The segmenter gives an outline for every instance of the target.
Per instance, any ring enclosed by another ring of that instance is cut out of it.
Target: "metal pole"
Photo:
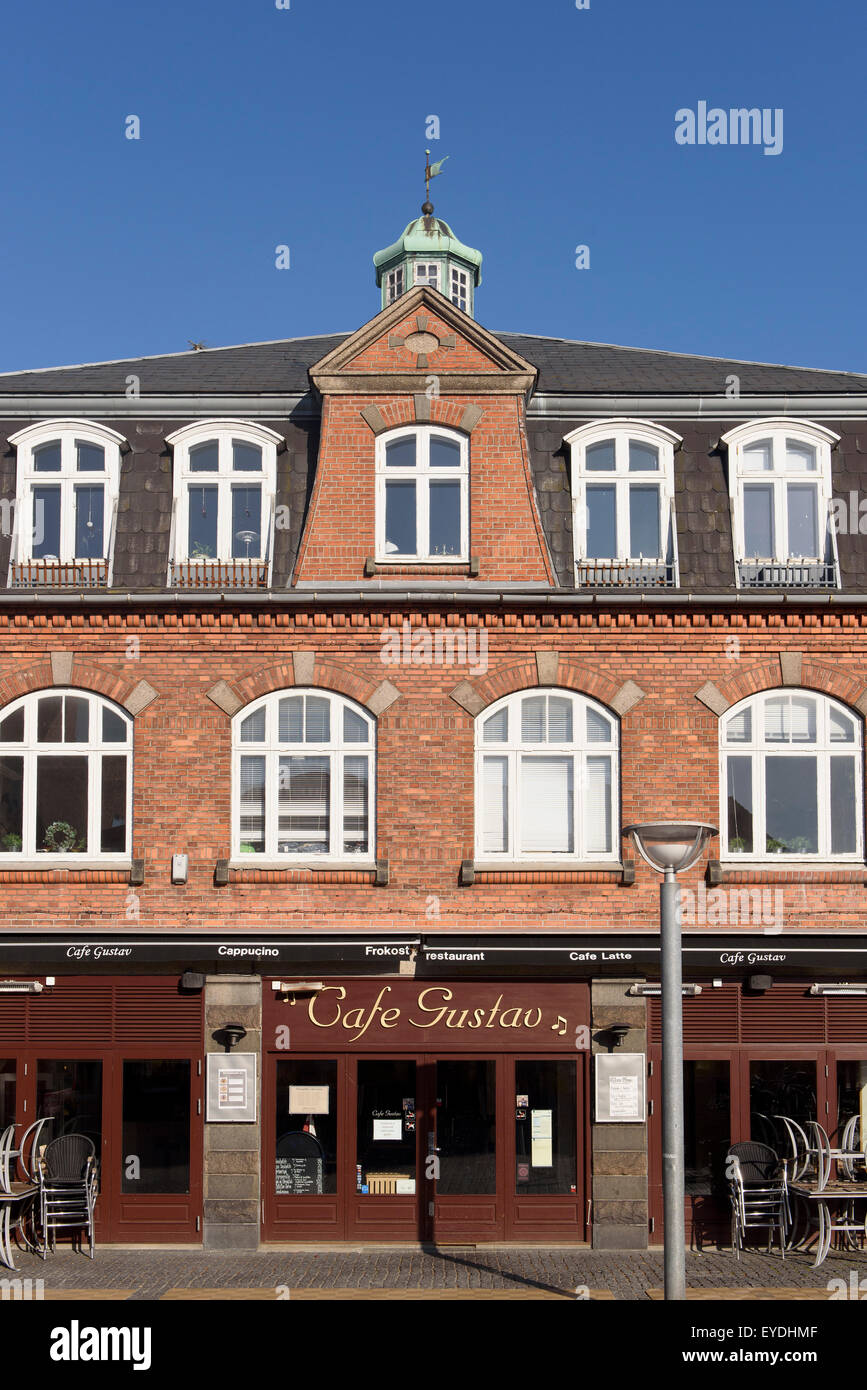
[[[679,910],[679,891],[674,870],[667,868],[660,889],[661,924],[663,1195],[664,1215],[664,1296],[666,1300],[684,1300],[686,1295],[685,1280],[685,1214],[682,1001],[682,964]]]

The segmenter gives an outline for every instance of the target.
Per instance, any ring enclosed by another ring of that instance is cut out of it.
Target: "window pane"
[[[78,471],[105,472],[105,451],[101,446],[85,441],[76,441],[76,466]]]
[[[37,707],[37,738],[39,742],[47,742],[58,743],[62,741],[63,729],[63,701],[61,696],[52,696],[39,699]]]
[[[104,539],[104,489],[101,485],[90,487],[75,487],[76,513],[75,558],[103,558],[105,554]]]
[[[830,724],[830,742],[842,742],[851,743],[855,741],[855,729],[854,722],[841,711],[829,706]],[[0,739],[2,739],[2,725],[0,725]]]
[[[315,854],[329,852],[330,806],[330,765],[328,756],[310,757],[283,757],[280,761],[278,811],[278,851],[292,853]]]
[[[816,471],[816,451],[812,446],[790,439],[786,439],[786,468],[790,470],[805,471]]]
[[[0,853],[20,852],[22,848],[23,824],[23,758],[15,756],[0,758]]]
[[[125,743],[127,739],[128,726],[123,718],[113,711],[104,707],[102,711],[102,736],[103,742],[114,742]]]
[[[461,447],[456,441],[448,440],[434,434],[430,439],[430,467],[459,467],[461,462]]]
[[[345,742],[358,743],[368,743],[370,736],[370,727],[367,721],[357,713],[344,705],[343,714],[343,736]]]
[[[386,487],[386,515],[385,519],[386,539],[386,553],[415,555],[417,550],[416,529],[416,486],[414,482],[387,482]]]
[[[515,1064],[516,1093],[527,1096],[527,1107],[516,1108],[515,1132],[516,1146],[515,1191],[517,1195],[570,1195],[576,1192],[577,1168],[576,1063],[572,1059],[560,1061],[540,1060],[517,1060]]]
[[[233,471],[262,472],[262,451],[260,447],[243,441],[232,440]]]
[[[495,714],[488,717],[483,723],[483,741],[487,743],[505,742],[508,737],[508,708],[504,708]]]
[[[727,757],[727,775],[728,852],[733,853],[750,853],[754,852],[753,824],[752,759],[748,757]]]
[[[614,558],[617,554],[615,499],[615,487],[611,486],[588,486],[586,490],[587,508],[587,535],[586,554],[588,558]]]
[[[233,487],[232,492],[232,559],[258,558],[261,554],[261,487]]]
[[[126,1193],[187,1193],[190,1188],[190,1060],[123,1060],[122,1152],[124,1156],[135,1155],[140,1161],[135,1169],[125,1162],[123,1166],[122,1191]]]
[[[855,761],[852,757],[835,756],[830,758],[831,768],[830,788],[831,794],[831,852],[835,854],[854,853],[856,848],[856,816]]]
[[[749,486],[744,488],[744,521],[745,557],[773,558],[774,553],[773,504],[773,489],[769,486]]]
[[[127,796],[127,757],[123,756],[107,756],[102,758],[101,848],[102,852],[123,853],[127,847],[126,820]]]
[[[648,444],[629,440],[629,471],[657,471],[659,467],[659,456],[657,448]]]
[[[761,441],[749,445],[743,449],[743,467],[745,471],[756,472],[763,472],[770,471],[772,467],[772,450],[770,441]]]
[[[772,697],[766,701],[764,710],[765,742],[788,742],[790,737],[790,722],[789,697]]]
[[[275,1097],[275,1191],[278,1197],[298,1196],[307,1199],[323,1194],[337,1194],[337,1141],[338,1119],[337,1092],[337,1062],[333,1060],[281,1060],[277,1061]],[[310,1104],[313,1099],[316,1103],[315,1113],[298,1107]],[[314,1098],[309,1093],[315,1088],[318,1093]]]
[[[612,820],[611,807],[612,773],[610,757],[587,757],[587,782],[584,812],[584,835],[586,851],[593,853],[609,852],[611,848],[611,826]]]
[[[266,711],[264,706],[246,717],[242,722],[240,728],[240,742],[245,743],[255,743],[265,741],[265,729]]]
[[[0,1058],[0,1133],[15,1122],[16,1112],[16,1058]]]
[[[301,743],[303,739],[303,696],[292,696],[280,700],[278,707],[278,740],[282,743]]]
[[[217,558],[217,530],[218,490],[216,486],[189,486],[189,559],[194,560]]]
[[[261,756],[243,756],[240,761],[240,797],[239,848],[241,853],[263,853],[265,848],[265,758]]]
[[[89,847],[87,843],[87,826],[88,758],[78,757],[40,755],[37,760],[36,821],[36,849],[40,852],[86,852]]]
[[[806,697],[793,697],[791,703],[791,742],[796,743],[815,743],[817,738],[816,721],[816,703],[814,699]]]
[[[545,696],[536,696],[523,699],[521,705],[521,742],[526,743],[544,743],[546,738],[545,701]]]
[[[87,743],[89,738],[89,707],[87,699],[79,697],[66,696],[65,704],[64,743]]]
[[[563,697],[549,696],[547,700],[548,732],[548,743],[560,743],[571,742],[573,737],[572,724],[572,700]]]
[[[329,741],[330,737],[330,702],[323,697],[307,696],[305,700],[305,742],[322,743]]]
[[[769,756],[766,760],[766,849],[768,853],[814,854],[818,851],[817,761],[815,757],[783,757]]]
[[[612,740],[612,731],[611,722],[597,711],[587,708],[586,714],[587,742],[592,743],[606,743]]]
[[[409,435],[390,442],[386,445],[385,457],[387,467],[414,467],[416,463],[416,435]]]
[[[348,756],[344,759],[344,852],[348,854],[367,854],[369,846],[368,835],[368,796],[369,762],[368,757]]]
[[[61,468],[61,441],[54,441],[35,448],[33,457],[35,472],[59,472]]]
[[[613,471],[615,467],[615,440],[608,440],[590,446],[586,449],[585,458],[585,468],[590,471]]]
[[[32,553],[34,559],[53,558],[58,560],[60,553],[60,502],[61,492],[59,487],[46,487],[38,486],[33,488],[33,546]]]
[[[496,1063],[492,1060],[461,1060],[436,1061],[436,1142],[440,1158],[440,1176],[437,1186],[438,1195],[493,1194],[496,1190]]]
[[[356,1169],[358,1190],[366,1195],[378,1197],[414,1195],[416,1190],[417,1145],[416,1122],[416,1066],[415,1061],[389,1060],[359,1060],[357,1071]]]
[[[508,759],[504,757],[484,757],[483,763],[482,808],[482,852],[505,852],[508,848]]]
[[[730,718],[726,727],[726,742],[734,743],[750,742],[752,738],[752,712],[751,708],[746,708]]]
[[[0,742],[22,742],[24,735],[24,707],[22,706],[0,722]]]
[[[640,556],[654,558],[659,557],[661,553],[660,539],[659,496],[659,488],[654,486],[632,486],[629,490],[630,532],[630,555],[635,558]]]
[[[219,446],[217,441],[208,441],[192,447],[189,452],[189,466],[191,472],[212,472],[218,470],[219,460]]]
[[[430,482],[430,512],[429,523],[430,533],[429,542],[431,555],[459,555],[461,551],[461,484],[457,482]]]
[[[801,485],[789,484],[787,490],[788,532],[788,546],[789,556],[800,557],[815,557],[819,555],[818,529],[818,501],[817,490],[814,485]]]
[[[572,853],[574,848],[573,825],[573,761],[571,757],[558,758],[550,757],[541,758],[524,756],[521,762],[521,850],[530,853]]]
[[[43,1143],[70,1133],[84,1134],[94,1143],[97,1156],[101,1155],[102,1060],[53,1060],[38,1059],[37,1066],[36,1116],[49,1117],[54,1121],[41,1132]]]

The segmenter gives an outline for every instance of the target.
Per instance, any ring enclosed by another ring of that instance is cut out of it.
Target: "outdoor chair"
[[[726,1170],[729,1177],[732,1214],[732,1244],[739,1260],[748,1231],[759,1229],[767,1230],[769,1253],[775,1231],[779,1236],[781,1255],[784,1260],[789,1211],[786,1165],[769,1146],[753,1141],[743,1141],[731,1145],[726,1158]]]
[[[29,1178],[23,1182],[16,1179],[19,1150],[16,1146],[14,1136],[15,1126],[10,1124],[0,1137],[0,1262],[10,1268],[15,1269],[12,1248],[12,1236],[20,1234],[29,1248],[38,1250],[35,1233],[32,1239],[27,1234],[28,1223],[32,1226],[31,1214],[39,1186]]]
[[[90,1258],[94,1258],[94,1208],[98,1190],[97,1164],[95,1147],[92,1141],[84,1135],[72,1133],[61,1136],[47,1144],[41,1159],[40,1208],[44,1258],[49,1248],[56,1250],[56,1231],[68,1229],[88,1232]]]

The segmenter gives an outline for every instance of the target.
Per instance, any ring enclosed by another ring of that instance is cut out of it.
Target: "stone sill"
[[[349,861],[330,864],[291,864],[269,862],[252,865],[246,860],[218,860],[215,867],[214,885],[222,887],[232,884],[266,884],[343,885],[387,886],[389,879],[388,860],[368,861]]]
[[[461,887],[503,884],[552,884],[559,883],[632,885],[634,881],[634,861],[586,862],[567,866],[561,863],[541,861],[535,862],[502,864],[466,859],[461,864],[459,882]]]
[[[786,861],[785,866],[755,861],[742,863],[711,860],[707,864],[706,879],[708,886],[763,884],[846,884],[867,885],[867,865],[859,862],[837,862],[821,864],[814,861]]]
[[[36,863],[28,861],[21,865],[0,864],[0,883],[6,884],[23,883],[86,883],[129,884],[134,877],[132,862],[108,864],[94,862],[78,864],[68,867],[57,864]]]

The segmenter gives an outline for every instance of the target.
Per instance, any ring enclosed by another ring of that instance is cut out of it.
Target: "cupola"
[[[373,260],[376,271],[376,281],[382,292],[382,308],[386,308],[402,295],[417,286],[426,285],[437,290],[452,301],[460,309],[473,316],[474,290],[481,282],[482,253],[462,243],[447,223],[436,216],[429,195],[429,179],[439,173],[443,160],[434,166],[426,165],[427,197],[421,208],[422,215],[410,223],[396,242],[375,254]]]

